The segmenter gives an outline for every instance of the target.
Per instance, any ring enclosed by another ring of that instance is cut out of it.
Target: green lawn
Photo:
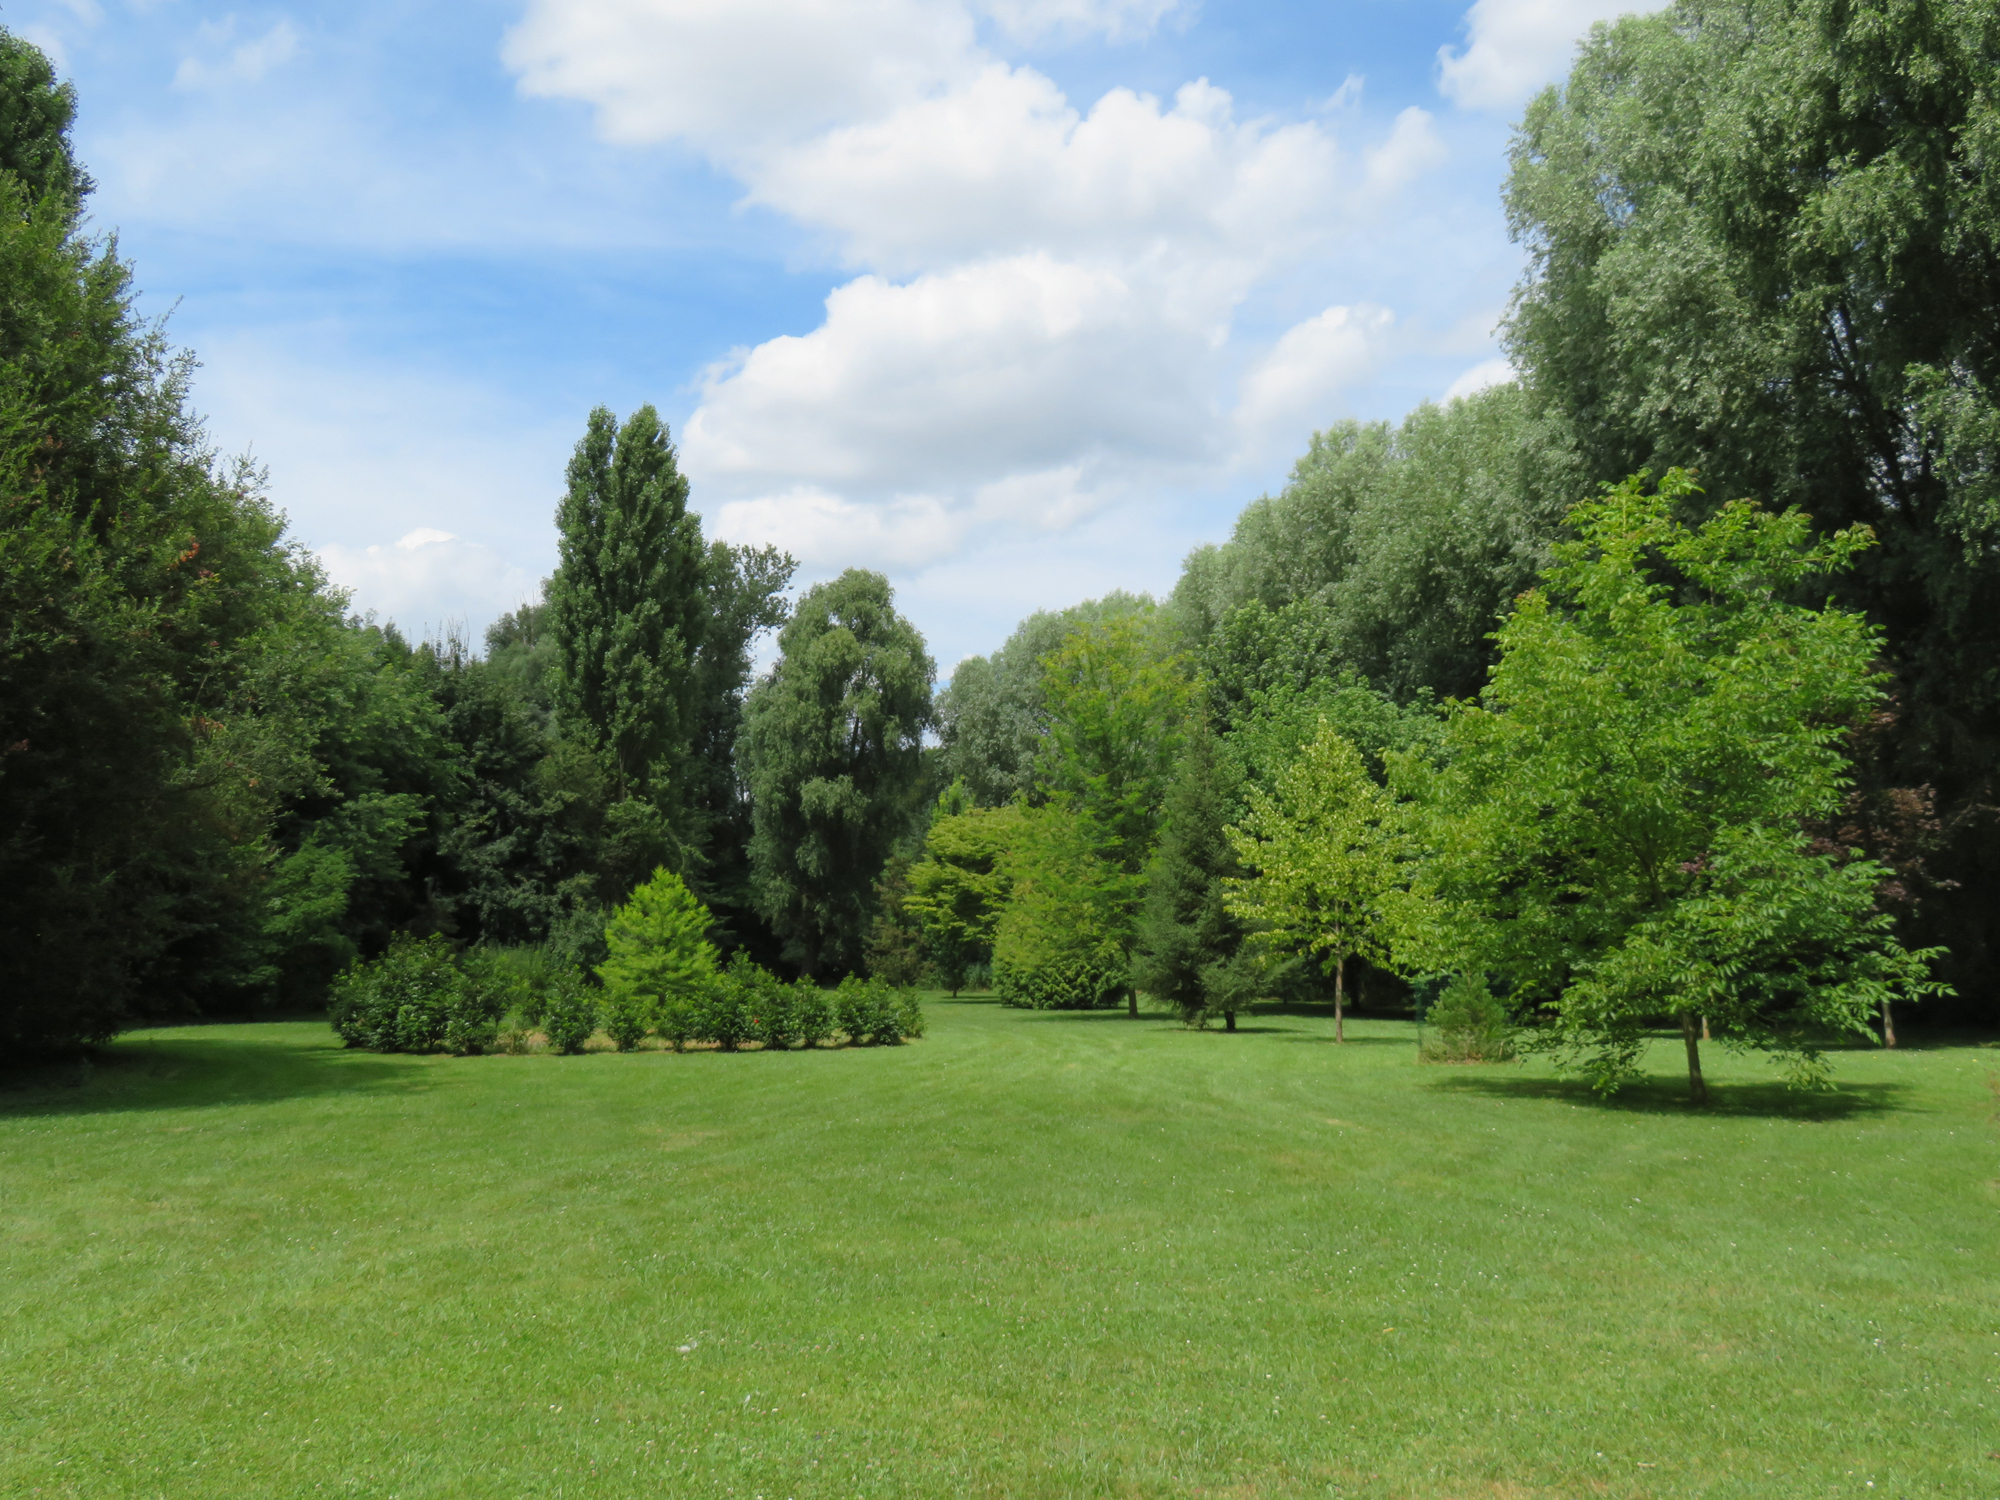
[[[1160,1018],[1031,1014],[936,998],[929,1038],[901,1049],[758,1055],[413,1058],[344,1053],[317,1023],[140,1032],[83,1082],[0,1093],[0,1494],[93,1496],[1102,1496],[2000,1496],[2000,1052],[1967,1046],[1841,1055],[1838,1097],[1806,1102],[1770,1086],[1757,1064],[1712,1057],[1717,1107],[1690,1113],[1663,1044],[1658,1083],[1606,1107],[1540,1067],[1422,1068],[1407,1024],[1354,1021],[1341,1048],[1321,1017],[1258,1015],[1239,1034],[1189,1033]]]

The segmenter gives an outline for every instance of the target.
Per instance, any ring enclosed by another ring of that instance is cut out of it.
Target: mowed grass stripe
[[[314,1023],[153,1031],[122,1039],[87,1082],[0,1095],[0,1179],[6,1202],[0,1380],[0,1492],[51,1495],[1236,1495],[2000,1495],[2000,1318],[1995,1051],[1969,1046],[1842,1054],[1837,1098],[1787,1096],[1752,1062],[1713,1057],[1718,1107],[1688,1111],[1663,1045],[1657,1081],[1608,1107],[1538,1067],[1420,1068],[1409,1025],[1361,1020],[1338,1048],[1323,1017],[1262,1013],[1237,1034],[1189,1033],[1158,1017],[1034,1015],[934,996],[929,1038],[904,1048],[765,1055],[407,1058],[345,1053]]]

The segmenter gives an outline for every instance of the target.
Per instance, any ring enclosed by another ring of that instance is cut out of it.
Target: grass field
[[[1023,1013],[935,998],[929,1039],[900,1049],[761,1055],[402,1058],[341,1052],[323,1025],[291,1023],[136,1033],[84,1081],[0,1093],[0,1494],[60,1496],[803,1496],[2000,1497],[2000,1052],[1967,1045],[1841,1055],[1838,1097],[1805,1101],[1770,1086],[1758,1065],[1712,1057],[1717,1106],[1691,1113],[1663,1045],[1658,1082],[1605,1106],[1539,1067],[1421,1068],[1407,1024],[1353,1021],[1343,1048],[1320,1017],[1257,1015],[1236,1035],[1188,1033],[1161,1018]]]

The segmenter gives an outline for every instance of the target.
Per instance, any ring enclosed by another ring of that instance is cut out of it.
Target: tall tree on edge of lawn
[[[932,714],[930,685],[936,672],[920,632],[894,609],[891,586],[882,574],[853,569],[806,592],[779,635],[780,657],[746,701],[741,743],[754,820],[750,856],[754,900],[805,975],[858,962],[874,913],[874,886],[909,821],[924,772],[920,740]]]
[[[647,802],[659,813],[685,869],[700,834],[689,815],[690,752],[699,721],[697,660],[710,610],[704,575],[708,563],[697,518],[687,512],[688,483],[679,472],[668,430],[651,405],[643,406],[620,427],[608,408],[595,408],[567,469],[567,491],[557,513],[560,564],[547,585],[548,626],[557,648],[554,712],[564,732],[603,754],[616,797]]]

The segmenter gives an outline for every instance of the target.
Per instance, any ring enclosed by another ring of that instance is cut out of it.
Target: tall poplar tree
[[[547,585],[548,625],[557,656],[552,698],[562,732],[593,747],[603,756],[614,796],[653,804],[686,852],[698,834],[689,817],[690,747],[698,732],[700,675],[696,666],[709,614],[705,574],[709,566],[697,518],[687,512],[688,483],[679,472],[668,430],[650,404],[619,425],[608,408],[593,409],[567,470],[568,490],[558,510],[560,564]]]

